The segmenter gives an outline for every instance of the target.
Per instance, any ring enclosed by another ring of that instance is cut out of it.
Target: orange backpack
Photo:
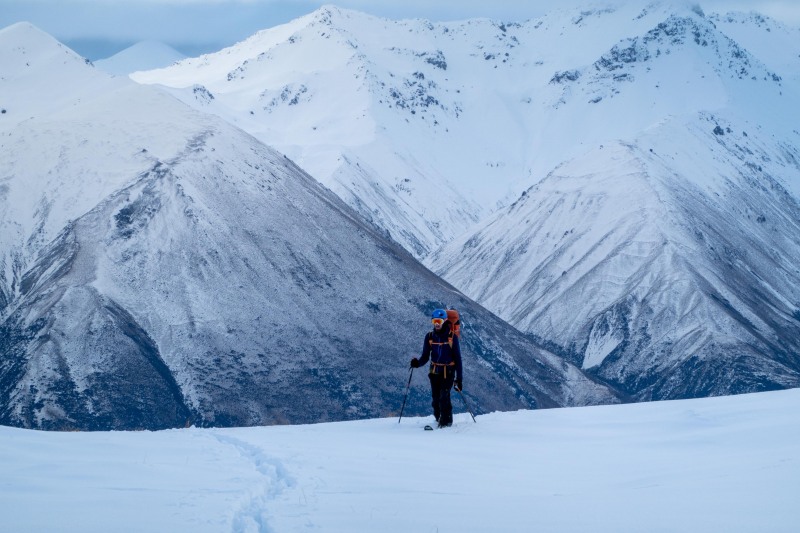
[[[460,338],[460,317],[458,311],[454,309],[447,309],[447,319],[451,324],[451,332]]]

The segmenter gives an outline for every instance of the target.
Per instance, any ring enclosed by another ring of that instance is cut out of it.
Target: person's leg
[[[442,385],[442,376],[438,374],[429,374],[429,378],[431,383],[431,390],[433,414],[437,422],[440,420],[441,413],[440,404],[440,400]]]
[[[452,425],[453,420],[451,396],[450,395],[452,387],[454,383],[454,374],[449,371],[447,377],[442,379],[439,394],[439,407],[441,416],[439,418],[439,425],[445,427]]]

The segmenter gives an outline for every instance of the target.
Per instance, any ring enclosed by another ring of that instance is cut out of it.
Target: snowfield
[[[0,427],[0,512],[4,531],[193,531],[275,531],[484,532],[488,531],[595,532],[796,532],[800,517],[796,501],[800,485],[800,388],[785,391],[706,399],[501,413],[479,416],[474,424],[468,414],[457,415],[453,429],[422,432],[426,418],[393,418],[298,426],[174,430],[154,432],[51,433]]]

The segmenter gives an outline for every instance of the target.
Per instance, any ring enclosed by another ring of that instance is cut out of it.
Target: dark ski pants
[[[434,416],[438,420],[440,424],[447,425],[452,424],[453,419],[451,398],[450,395],[454,382],[455,373],[451,370],[446,373],[430,373],[429,377],[431,384],[432,404]]]

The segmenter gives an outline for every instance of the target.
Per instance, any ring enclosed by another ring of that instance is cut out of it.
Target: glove
[[[415,357],[411,359],[410,366],[412,368],[417,368],[421,365],[419,365],[419,360]]]
[[[455,389],[457,392],[461,392],[462,390],[462,381],[461,379],[457,379],[455,383]]]

